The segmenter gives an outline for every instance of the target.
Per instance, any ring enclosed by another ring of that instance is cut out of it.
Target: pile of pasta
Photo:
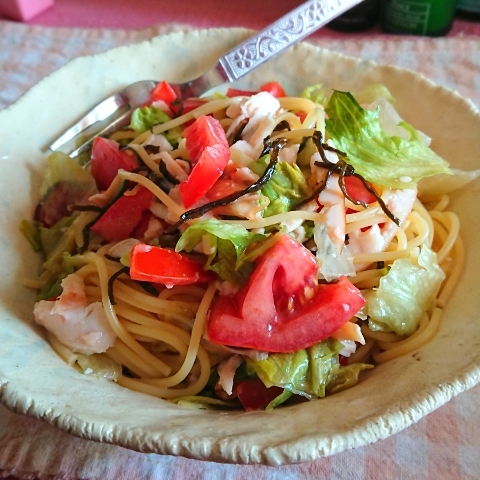
[[[131,376],[119,375],[116,382],[127,388],[166,399],[193,396],[202,391],[208,382],[212,368],[221,360],[222,354],[215,346],[203,338],[210,305],[217,291],[214,281],[209,285],[174,286],[170,289],[157,284],[158,295],[152,296],[125,274],[120,275],[113,284],[114,304],[109,294],[109,278],[119,270],[119,265],[108,254],[113,245],[109,244],[96,249],[91,247],[82,255],[87,264],[75,272],[85,281],[87,298],[91,302],[101,301],[110,324],[117,337],[115,345],[107,350],[106,355],[129,370]],[[408,338],[395,334],[370,330],[366,322],[357,318],[366,341],[349,359],[349,363],[368,362],[383,363],[418,349],[432,338],[438,330],[444,308],[457,283],[463,267],[464,249],[459,233],[459,220],[455,214],[448,211],[449,197],[443,194],[424,203],[418,198],[411,212],[403,222],[386,250],[379,253],[356,254],[353,263],[369,265],[349,280],[365,294],[377,288],[385,267],[398,259],[417,256],[420,248],[425,245],[436,251],[438,262],[446,276],[432,309],[425,314],[417,331]],[[276,114],[273,129],[267,133],[272,138],[286,138],[287,146],[300,143],[315,131],[325,132],[325,115],[323,107],[305,98],[286,97],[279,99],[282,109]],[[209,101],[195,110],[165,123],[156,125],[149,131],[137,136],[133,130],[126,129],[114,133],[111,138],[126,143],[153,172],[161,176],[158,161],[142,144],[153,134],[159,134],[174,127],[178,127],[201,115],[213,115],[227,131],[233,121],[224,113],[228,107],[242,99],[235,97]],[[347,200],[346,233],[389,221],[377,202],[364,207]],[[314,211],[294,210],[278,215],[258,219],[218,220],[239,224],[248,229],[260,229],[295,219],[318,222],[322,215]],[[120,171],[117,177],[146,187],[168,209],[173,218],[178,218],[186,210],[141,173]],[[81,212],[75,221],[77,247],[83,244],[82,230],[96,215],[91,212]],[[70,363],[74,363],[76,355],[50,337],[53,347]],[[170,152],[173,158],[188,159],[188,151],[184,146]],[[274,127],[286,121],[290,129],[276,132]],[[374,185],[380,195],[386,194],[386,187]],[[255,198],[251,198],[252,208],[258,207]]]

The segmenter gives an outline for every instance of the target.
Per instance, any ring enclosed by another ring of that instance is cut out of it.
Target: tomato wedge
[[[158,83],[152,92],[151,97],[151,101],[153,102],[157,101],[161,101],[165,102],[169,107],[177,98],[177,93],[174,89],[169,83],[165,81],[160,81],[162,82]]]
[[[100,137],[96,137],[93,143],[91,158],[91,172],[99,190],[107,190],[116,175],[119,169],[123,169],[130,172],[139,166],[139,162],[134,153],[129,150],[120,150],[120,146],[118,142]]]
[[[273,81],[264,84],[260,87],[259,91],[265,91],[269,93],[273,96],[277,98],[286,97],[286,94],[283,88],[278,82]]]
[[[170,106],[171,109],[175,116],[183,115],[189,112],[194,110],[199,107],[203,106],[207,101],[199,98],[190,98],[192,99],[187,99],[182,102],[179,101],[177,102],[174,101]],[[193,123],[192,119],[191,123]]]
[[[370,204],[376,202],[375,196],[367,190],[360,179],[354,176],[345,176],[343,179],[346,190],[350,197],[357,201],[362,202],[366,204]]]
[[[133,247],[130,257],[130,277],[135,280],[146,281],[163,284],[167,286],[184,285],[207,282],[215,278],[211,272],[204,271],[202,264],[171,249],[142,244]]]
[[[252,96],[259,92],[252,91],[242,90],[241,89],[229,88],[226,93],[226,96],[230,98],[238,96]]]
[[[317,272],[316,259],[307,249],[287,235],[283,235],[278,242],[261,256],[249,281],[235,296],[219,296],[212,306],[207,329],[209,339],[216,343],[237,347],[250,348],[271,352],[289,352],[309,347],[327,338],[336,330],[357,313],[365,301],[359,290],[344,276],[337,283],[314,285]]]
[[[188,208],[201,199],[208,191],[222,174],[230,158],[230,152],[227,139],[224,131],[219,121],[210,116],[202,115],[195,122],[184,130],[183,135],[186,140],[186,146],[189,152],[191,159],[195,164],[187,180],[178,185],[184,206]]]
[[[242,405],[246,411],[262,410],[272,401],[281,394],[283,393],[283,389],[279,387],[274,386],[267,388],[260,379],[257,378],[253,379],[247,379],[239,381],[235,383],[235,390]]]
[[[114,202],[100,218],[90,229],[109,242],[123,240],[129,237],[131,233],[141,221],[144,212],[149,209],[153,196],[151,192],[144,187],[139,187],[134,195],[124,195]]]

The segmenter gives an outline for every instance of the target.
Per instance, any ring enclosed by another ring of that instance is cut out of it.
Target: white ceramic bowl
[[[184,409],[149,396],[128,391],[115,384],[81,375],[68,366],[53,352],[32,320],[34,293],[22,287],[22,278],[34,276],[40,261],[18,230],[19,220],[32,214],[46,157],[40,150],[87,109],[109,94],[136,80],[149,79],[180,81],[213,65],[217,57],[248,36],[250,32],[238,29],[177,33],[132,46],[122,47],[102,54],[75,60],[42,81],[13,105],[0,113],[0,305],[0,400],[13,411],[34,416],[78,436],[119,445],[144,452],[155,452],[224,462],[280,464],[307,461],[377,441],[403,429],[478,382],[480,377],[480,296],[478,292],[480,249],[480,224],[478,218],[479,181],[455,195],[451,208],[460,216],[467,257],[464,275],[446,311],[440,330],[433,340],[419,351],[377,367],[356,387],[327,398],[269,412],[213,412]],[[400,115],[433,138],[433,148],[455,166],[470,169],[480,168],[480,116],[469,102],[412,72],[346,57],[302,43],[257,71],[239,86],[249,88],[271,80],[279,80],[290,94],[298,93],[306,86],[319,82],[340,90],[356,90],[374,82],[384,83],[394,95]]]

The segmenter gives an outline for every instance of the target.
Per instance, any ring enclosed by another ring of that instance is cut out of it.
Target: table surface
[[[0,478],[21,479],[182,479],[186,478],[203,479],[337,479],[431,479],[480,478],[480,385],[455,398],[414,425],[387,439],[368,446],[300,465],[280,467],[225,465],[152,454],[142,454],[119,447],[76,438],[34,419],[16,415],[0,406]],[[24,24],[0,18],[0,109],[7,106],[43,77],[77,56],[100,52],[119,45],[138,42],[167,32],[198,27],[239,26],[261,29],[297,5],[295,0],[274,0],[231,2],[216,0],[182,0],[180,9],[178,0],[137,0],[133,2],[119,2],[115,0],[56,0],[53,7]],[[447,37],[433,38],[386,35],[376,26],[366,32],[346,34],[325,28],[308,39],[315,44],[345,53],[416,70],[440,84],[456,90],[480,107],[480,23],[457,18]]]

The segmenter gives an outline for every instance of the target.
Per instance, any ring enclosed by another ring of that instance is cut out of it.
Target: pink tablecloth
[[[0,406],[0,479],[12,475],[20,479],[88,479],[109,480],[132,479],[279,479],[408,479],[477,479],[480,472],[480,385],[451,401],[413,426],[381,442],[306,464],[276,468],[259,466],[224,465],[151,454],[142,454],[117,447],[78,439],[33,419],[16,415]],[[258,9],[253,17],[253,2],[188,1],[182,2],[146,0],[126,3],[110,0],[56,0],[55,7],[37,17],[27,25],[0,20],[0,108],[6,107],[38,80],[73,57],[102,51],[118,45],[140,41],[173,30],[199,26],[240,25],[259,29],[295,5],[294,0],[256,2]],[[436,82],[456,89],[480,107],[480,25],[468,22],[457,22],[448,37],[436,39],[389,36],[376,33],[345,35],[325,31],[313,37],[313,42],[337,51],[407,67],[423,73]],[[72,26],[92,28],[59,28]]]

